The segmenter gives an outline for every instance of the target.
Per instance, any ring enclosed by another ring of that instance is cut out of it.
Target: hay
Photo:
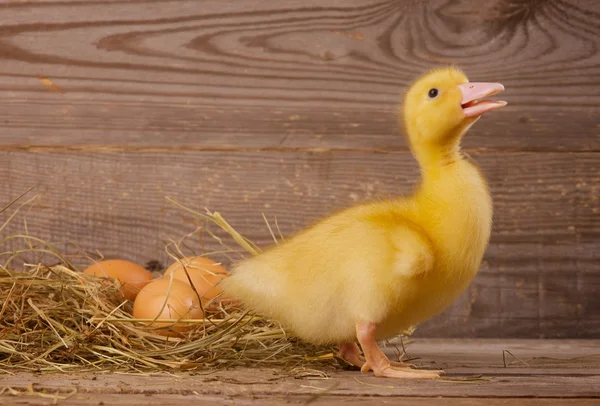
[[[166,337],[157,334],[143,325],[144,319],[134,319],[131,315],[131,303],[119,299],[118,282],[108,285],[97,278],[86,276],[63,265],[47,266],[38,264],[23,272],[0,270],[0,285],[3,306],[0,311],[0,369],[17,368],[45,371],[49,370],[64,371],[81,368],[110,370],[135,371],[169,369],[182,370],[256,364],[286,366],[295,366],[308,361],[307,357],[328,351],[303,344],[287,337],[284,331],[273,322],[248,314],[236,308],[228,309],[223,307],[203,320],[160,320],[193,324],[193,328],[180,338]]]
[[[0,250],[0,373],[15,370],[70,372],[84,370],[134,372],[191,370],[206,371],[235,366],[274,366],[288,368],[313,366],[322,367],[334,365],[333,348],[312,346],[289,336],[277,323],[249,313],[231,303],[223,302],[211,311],[207,311],[204,320],[156,320],[190,324],[191,328],[179,337],[164,337],[145,325],[146,319],[136,319],[131,316],[132,304],[120,297],[118,282],[84,275],[71,263],[72,257],[102,259],[101,255],[87,253],[77,249],[76,254],[64,255],[52,244],[29,235],[26,220],[23,233],[4,238],[1,246],[21,242],[19,249]],[[172,201],[176,205],[189,213],[217,225],[250,254],[256,254],[260,249],[233,229],[218,213],[197,213]],[[182,259],[185,243],[183,239],[166,245],[167,253],[175,259]],[[1,232],[18,212],[35,203],[35,197],[17,207],[0,226]],[[223,248],[220,253],[239,253],[215,233],[205,229]],[[7,212],[24,194],[1,209],[0,213]],[[44,258],[41,262],[30,261],[31,256]]]
[[[278,323],[250,313],[230,302],[222,302],[206,311],[204,320],[154,320],[160,322],[189,324],[191,328],[177,337],[166,337],[156,333],[156,329],[143,324],[152,320],[132,318],[132,304],[120,296],[118,282],[85,275],[74,264],[76,260],[95,261],[103,259],[101,253],[88,253],[71,243],[62,244],[75,250],[67,255],[52,244],[30,235],[25,215],[23,233],[5,237],[0,244],[0,373],[9,373],[13,370],[73,372],[78,371],[114,371],[130,373],[144,373],[159,371],[208,371],[237,366],[274,366],[293,371],[302,371],[308,368],[330,369],[345,363],[334,356],[334,346],[313,346],[288,335]],[[167,254],[175,260],[185,257],[184,251],[191,251],[186,240],[200,230],[218,242],[220,250],[201,254],[242,257],[259,253],[261,249],[239,233],[218,212],[197,212],[167,198],[174,205],[206,224],[178,241],[169,241],[165,247]],[[0,209],[6,219],[0,226],[0,233],[22,211],[36,202],[38,195],[17,206],[9,216],[5,213],[27,194],[30,190]],[[265,217],[265,222],[276,244],[278,240]],[[231,247],[224,238],[232,238],[239,247]],[[216,225],[221,234],[212,231],[208,225]],[[399,360],[406,355],[403,347],[398,353]],[[284,239],[275,221],[280,240]],[[3,250],[9,244],[12,248]]]

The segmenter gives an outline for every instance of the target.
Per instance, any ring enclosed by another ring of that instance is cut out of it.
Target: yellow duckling
[[[222,282],[225,291],[256,312],[279,321],[301,339],[317,344],[335,343],[340,345],[340,356],[363,371],[372,370],[377,377],[432,379],[439,377],[442,371],[418,370],[407,364],[390,362],[378,346],[377,340],[389,338],[441,312],[467,287],[477,272],[489,240],[492,221],[492,202],[485,179],[476,166],[461,156],[459,145],[462,137],[483,113],[502,107],[507,103],[480,99],[505,90],[499,83],[470,83],[464,73],[453,67],[436,69],[418,79],[407,92],[404,103],[404,124],[411,149],[420,166],[422,177],[420,184],[412,196],[357,205],[326,218],[283,243],[235,265],[231,277]],[[360,355],[357,339],[365,355]]]

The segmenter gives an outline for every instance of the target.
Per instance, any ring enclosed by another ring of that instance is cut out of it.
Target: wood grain
[[[238,406],[257,405],[272,406],[284,404],[304,404],[341,406],[341,405],[356,406],[389,405],[390,399],[386,397],[371,396],[367,397],[334,396],[324,395],[314,400],[313,396],[285,396],[281,395],[269,397],[259,396],[227,398],[211,395],[174,395],[152,394],[104,394],[100,395],[88,394],[74,396],[58,403],[62,406],[68,406],[75,405],[80,406],[87,405],[98,406],[101,398],[104,405],[129,406],[133,404],[156,405],[160,406],[173,404],[201,406],[226,405]],[[585,398],[569,399],[549,398],[527,399],[529,398],[507,399],[473,398],[436,398],[414,397],[393,397],[394,406],[503,406],[514,404],[521,406],[597,406],[600,402],[596,399]],[[6,399],[0,398],[5,406],[16,405],[53,405],[53,399],[44,399],[37,396],[19,396],[18,401],[7,396]]]
[[[294,377],[294,371],[257,368],[240,368],[210,373],[201,370],[197,373],[157,374],[144,376],[99,373],[67,374],[43,374],[21,373],[5,377],[2,384],[23,391],[33,382],[36,390],[46,389],[50,393],[77,389],[77,394],[64,404],[75,404],[76,400],[89,405],[92,399],[106,399],[120,405],[123,399],[129,399],[130,403],[158,404],[157,400],[204,405],[203,400],[211,400],[215,404],[278,404],[309,400],[313,396],[316,404],[336,404],[340,400],[348,400],[349,404],[447,405],[456,406],[517,404],[522,405],[580,405],[597,404],[600,397],[597,375],[600,367],[598,353],[600,349],[597,340],[418,340],[407,348],[417,364],[429,367],[445,367],[449,379],[463,379],[462,382],[436,381],[401,381],[374,377],[370,374],[363,375],[358,371],[331,371],[326,367],[318,368],[327,373],[327,379],[312,377]],[[521,363],[509,354],[506,367],[502,362],[503,349],[520,358]],[[484,380],[465,382],[464,377],[482,376]],[[535,368],[527,366],[529,362],[538,364]],[[557,366],[556,361],[566,361]],[[252,398],[260,403],[251,403]],[[114,398],[117,393],[121,400]]]
[[[11,198],[32,185],[42,196],[26,215],[30,234],[55,242],[76,242],[89,251],[99,250],[108,256],[122,257],[142,263],[156,259],[166,265],[165,242],[193,231],[199,222],[164,199],[168,196],[201,212],[204,207],[220,211],[234,227],[261,246],[273,243],[260,213],[272,220],[276,217],[283,233],[288,236],[322,216],[356,202],[409,192],[418,174],[416,166],[408,153],[385,154],[340,151],[318,152],[204,152],[93,153],[0,152],[0,183]],[[538,337],[595,337],[600,331],[600,300],[595,292],[600,288],[600,264],[598,260],[600,233],[600,193],[600,163],[596,153],[481,153],[472,155],[488,175],[495,203],[495,219],[493,235],[481,272],[471,288],[443,315],[422,326],[418,334],[433,336]],[[5,231],[4,235],[23,231],[22,217],[17,217]],[[211,252],[222,248],[205,235],[203,249]],[[194,236],[189,242],[197,251],[201,245]],[[56,244],[65,250],[73,249]]]
[[[0,91],[0,148],[11,149],[24,145],[45,146],[109,146],[127,148],[188,148],[211,147],[277,148],[405,149],[404,141],[396,129],[396,112],[401,94],[412,79],[434,65],[455,63],[464,68],[472,80],[499,81],[507,86],[505,97],[511,104],[503,111],[486,118],[466,144],[470,148],[537,151],[600,151],[600,12],[594,0],[488,0],[475,7],[467,0],[392,1],[386,0],[235,1],[151,0],[75,1],[47,0],[0,3]]]

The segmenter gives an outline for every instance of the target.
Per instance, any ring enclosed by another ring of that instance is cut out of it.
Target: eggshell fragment
[[[228,276],[227,270],[222,266],[209,258],[197,256],[198,257],[187,257],[172,264],[165,272],[164,277],[168,277],[172,273],[174,278],[181,281],[194,288],[203,301],[207,302],[213,299],[222,292],[222,288],[219,284],[220,281]]]
[[[146,285],[139,293],[134,303],[133,310],[133,318],[146,319],[202,319],[204,315],[200,302],[196,293],[190,286],[177,279],[159,278]],[[189,329],[191,326],[184,323],[168,322],[148,322],[147,324],[152,327],[157,327],[156,333],[167,336],[174,336]]]
[[[93,264],[83,271],[84,274],[102,277],[108,277],[118,279],[122,285],[120,290],[124,297],[133,302],[140,290],[153,279],[152,274],[147,270],[141,266],[132,262],[124,260],[114,259],[98,262]]]

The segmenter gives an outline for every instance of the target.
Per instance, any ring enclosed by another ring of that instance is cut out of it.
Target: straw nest
[[[72,262],[75,256],[96,260],[102,258],[77,249],[77,254],[63,255],[50,243],[29,235],[25,216],[23,234],[3,237],[0,255],[0,373],[16,369],[36,371],[78,371],[87,370],[137,372],[164,370],[210,370],[235,366],[274,366],[292,369],[300,367],[329,368],[337,365],[333,347],[316,347],[289,336],[278,323],[249,313],[234,305],[221,303],[217,309],[206,313],[205,320],[167,320],[171,322],[190,323],[193,327],[179,337],[163,337],[143,324],[146,320],[132,318],[132,303],[123,300],[118,291],[118,282],[107,283],[102,279],[84,275]],[[235,231],[218,213],[198,213],[172,202],[182,209],[223,231],[250,255],[260,251],[258,247]],[[17,214],[35,201],[36,197],[18,205],[23,195],[0,210],[5,220],[0,226],[0,234]],[[168,254],[176,259],[183,256],[184,239],[166,245]],[[223,248],[222,252],[235,252],[224,241],[223,237],[204,228]],[[31,258],[42,258],[39,262]]]

